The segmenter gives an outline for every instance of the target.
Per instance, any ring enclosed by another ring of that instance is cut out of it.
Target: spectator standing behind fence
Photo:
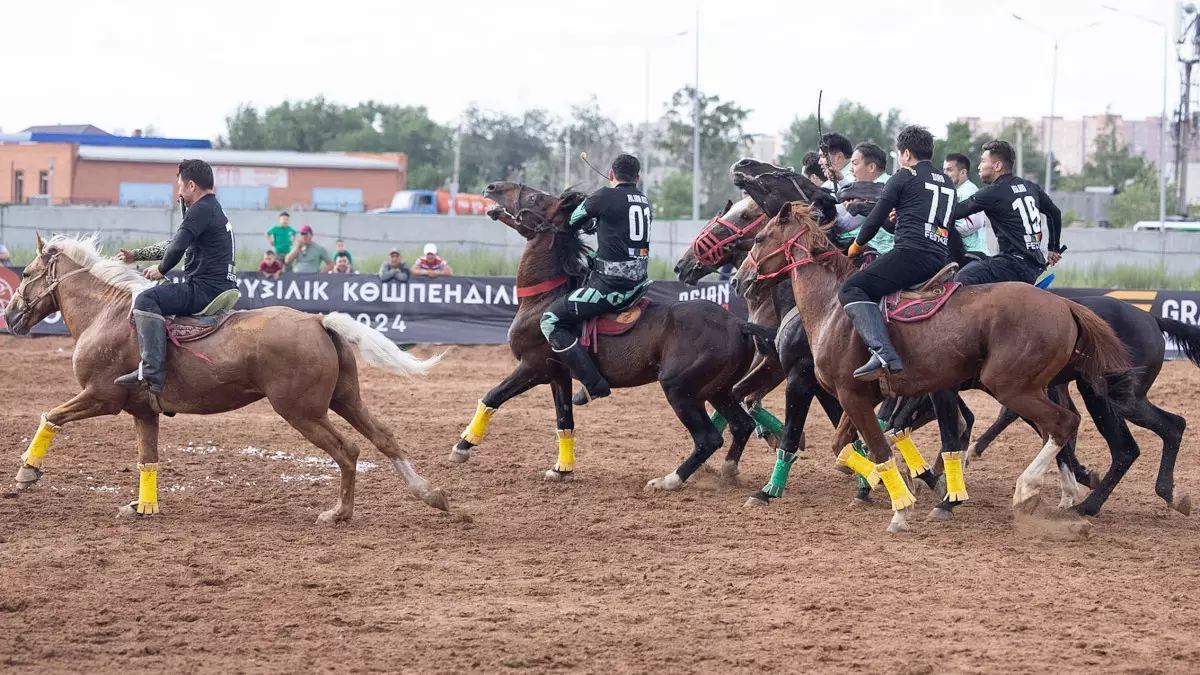
[[[346,250],[344,241],[340,239],[335,242],[335,249],[334,256],[335,264],[338,257],[346,257],[352,270],[354,270],[354,264],[352,254]]]
[[[293,265],[293,271],[297,273],[321,273],[332,269],[334,262],[327,249],[313,241],[313,229],[307,224],[301,227],[298,238],[285,259],[284,263]]]
[[[279,216],[279,224],[269,230],[266,234],[268,242],[272,245],[278,260],[285,261],[293,246],[293,240],[298,232],[289,225],[290,215],[286,212],[282,212]],[[284,262],[284,271],[292,272],[292,264]]]
[[[352,274],[356,273],[351,266],[348,257],[339,255],[336,259],[333,268],[328,272],[331,274]]]
[[[390,250],[388,260],[381,264],[379,272],[379,277],[382,282],[394,281],[399,282],[407,282],[410,275],[410,271],[407,265],[403,262],[401,252],[394,248]]]
[[[283,265],[278,258],[274,249],[268,249],[259,265],[258,269],[266,279],[273,279],[278,280],[283,269]]]
[[[2,244],[0,244],[0,265],[7,266],[12,266],[11,255],[7,248]]]
[[[411,272],[412,275],[429,277],[452,276],[452,270],[449,264],[441,257],[437,255],[437,249],[436,245],[432,243],[427,243],[424,248],[424,255],[416,261]]]

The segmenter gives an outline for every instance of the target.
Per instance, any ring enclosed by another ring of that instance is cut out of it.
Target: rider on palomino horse
[[[600,189],[588,196],[569,218],[571,226],[594,218],[598,246],[595,257],[591,261],[591,270],[582,286],[550,304],[542,316],[541,329],[553,350],[562,359],[574,378],[582,383],[583,389],[572,398],[575,405],[584,405],[590,401],[610,395],[610,387],[580,341],[582,326],[589,319],[628,308],[641,297],[649,283],[648,272],[651,208],[649,200],[637,187],[640,171],[638,158],[624,153],[613,161],[609,175],[611,186]]]
[[[165,361],[167,337],[166,315],[186,316],[198,313],[220,294],[237,286],[234,268],[234,243],[232,229],[214,193],[214,175],[211,166],[202,160],[185,160],[178,165],[178,185],[180,198],[186,208],[184,219],[171,240],[133,251],[121,250],[117,257],[127,264],[140,260],[162,260],[159,265],[145,270],[144,276],[151,281],[159,281],[183,259],[184,282],[157,285],[137,293],[133,303],[133,318],[140,349],[140,363],[137,370],[117,378],[115,384],[133,388],[147,386],[155,394],[162,393],[165,383]]]
[[[876,380],[884,370],[895,373],[903,369],[899,355],[892,346],[879,302],[884,296],[930,279],[945,265],[948,254],[948,229],[956,199],[953,182],[930,162],[933,152],[933,137],[926,128],[910,125],[898,134],[897,143],[902,169],[889,179],[879,200],[859,232],[848,253],[852,257],[865,247],[885,224],[891,211],[896,210],[895,248],[851,276],[840,289],[839,298],[854,328],[872,354],[868,362],[854,372],[854,378],[864,381]]]

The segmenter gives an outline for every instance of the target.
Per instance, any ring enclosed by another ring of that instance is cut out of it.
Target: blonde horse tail
[[[440,360],[445,353],[423,360],[401,349],[393,342],[374,329],[359,322],[344,313],[333,312],[323,317],[321,321],[324,328],[351,343],[357,344],[366,363],[404,377],[427,374]]]

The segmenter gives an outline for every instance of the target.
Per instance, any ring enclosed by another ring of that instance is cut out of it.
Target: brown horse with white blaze
[[[82,392],[43,415],[40,428],[24,455],[16,479],[19,489],[29,489],[43,476],[43,458],[56,431],[63,425],[93,417],[127,412],[134,417],[141,479],[138,500],[120,509],[123,516],[149,516],[159,512],[157,492],[159,412],[213,414],[237,409],[266,397],[276,412],[315,445],[326,451],[340,468],[341,482],[337,503],[317,519],[328,524],[352,518],[358,448],[332,424],[327,411],[334,410],[392,461],[413,494],[432,507],[449,511],[446,497],[413,470],[390,430],[368,411],[360,395],[356,360],[350,344],[358,343],[365,362],[402,376],[425,374],[440,357],[424,361],[404,352],[379,333],[343,314],[312,315],[280,306],[234,313],[219,330],[192,343],[195,353],[203,353],[208,362],[173,347],[168,349],[166,389],[153,402],[147,390],[130,390],[114,384],[116,377],[138,367],[139,349],[129,321],[133,296],[151,285],[137,270],[101,256],[94,238],[55,237],[45,244],[38,236],[38,257],[24,270],[22,282],[4,312],[8,327],[13,334],[24,335],[42,319],[58,310],[76,343],[72,365]]]
[[[1046,386],[1074,358],[1088,383],[1104,392],[1111,381],[1123,384],[1128,381],[1129,357],[1110,326],[1087,308],[1026,284],[1006,283],[961,288],[937,314],[921,322],[890,326],[891,339],[905,359],[905,370],[872,383],[855,380],[852,372],[867,358],[867,352],[837,300],[838,289],[856,269],[812,218],[812,206],[789,201],[763,231],[735,280],[739,287],[777,283],[790,276],[800,315],[809,333],[819,383],[837,396],[847,414],[834,439],[835,450],[851,440],[855,427],[868,445],[870,458],[892,497],[894,516],[888,531],[908,530],[906,511],[915,501],[896,468],[889,446],[875,419],[874,407],[884,398],[883,384],[891,395],[914,396],[939,391],[976,378],[1000,403],[1034,423],[1044,439],[1044,446],[1017,482],[1013,500],[1015,508],[1032,509],[1044,474],[1060,448],[1073,438],[1080,420],[1076,414],[1048,400]],[[1120,398],[1123,388],[1113,387],[1113,396]]]

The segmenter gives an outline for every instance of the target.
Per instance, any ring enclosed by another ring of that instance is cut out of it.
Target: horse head
[[[734,164],[730,169],[735,186],[745,191],[769,217],[778,214],[784,204],[794,201],[802,201],[816,205],[818,209],[816,216],[821,224],[833,222],[837,218],[836,199],[828,192],[793,170],[746,157]]]
[[[787,278],[788,273],[803,265],[842,254],[829,238],[825,229],[820,226],[814,217],[816,206],[798,200],[782,204],[778,214],[768,222],[756,239],[753,247],[734,279],[734,288],[744,295],[750,293],[761,293]]]
[[[579,237],[580,227],[570,225],[571,215],[586,197],[584,193],[568,190],[556,197],[550,194],[520,183],[496,182],[488,185],[483,192],[484,197],[497,202],[485,212],[491,218],[507,225],[529,242],[526,248],[527,255],[532,249],[531,244],[547,236],[551,238],[547,249],[556,253],[558,265],[563,273],[576,277],[586,274],[586,267],[580,258],[587,253],[587,247]]]
[[[675,268],[679,281],[693,286],[703,277],[716,271],[724,264],[739,265],[749,250],[758,231],[768,218],[751,198],[745,198],[736,203],[729,201],[722,213],[713,218],[697,236],[692,245],[681,257]]]
[[[35,233],[38,254],[32,262],[23,269],[21,282],[4,311],[4,315],[8,330],[15,335],[27,335],[32,328],[43,319],[59,309],[58,297],[55,292],[64,270],[60,268],[60,260],[66,272],[83,269],[64,255],[56,248],[45,244],[39,234]]]

